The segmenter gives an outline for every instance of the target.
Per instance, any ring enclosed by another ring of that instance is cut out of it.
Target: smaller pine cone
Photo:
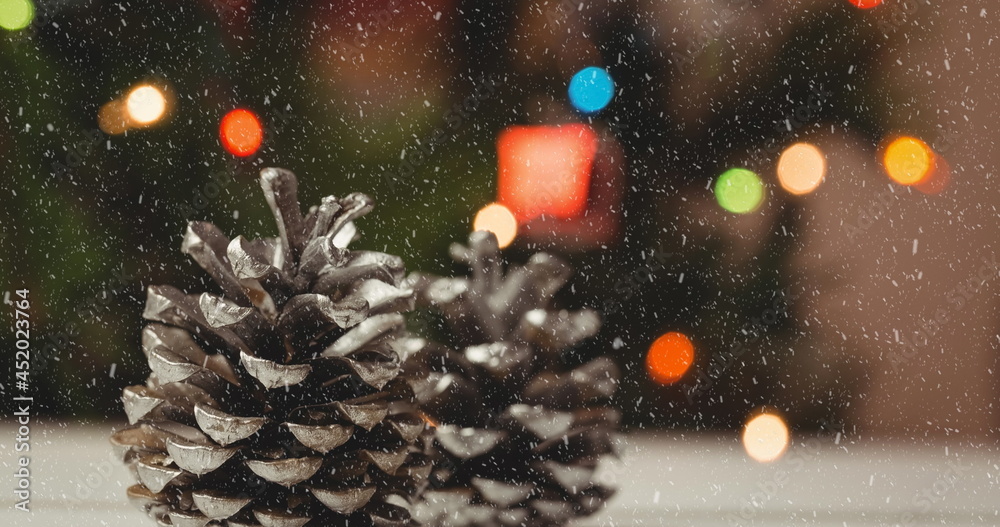
[[[216,281],[220,293],[187,294],[169,286],[149,287],[144,317],[150,321],[142,333],[142,347],[152,371],[145,385],[125,388],[122,398],[130,425],[112,436],[137,480],[127,494],[162,527],[289,527],[346,525],[401,526],[412,524],[408,503],[432,470],[423,450],[426,422],[415,409],[411,385],[401,374],[401,365],[415,345],[403,335],[403,312],[412,309],[413,291],[403,285],[404,269],[400,258],[381,253],[346,249],[355,235],[354,220],[372,209],[371,199],[361,194],[326,198],[303,218],[298,205],[296,179],[290,171],[264,169],[260,181],[281,235],[274,239],[229,239],[210,223],[191,222],[181,247]]]
[[[552,296],[564,285],[571,271],[562,261],[543,253],[535,254],[525,266],[504,271],[496,238],[488,232],[471,234],[468,247],[454,244],[451,256],[472,268],[470,278],[444,278],[414,275],[410,279],[418,293],[418,302],[441,312],[451,332],[449,344],[430,343],[405,366],[417,374],[411,375],[419,402],[436,425],[428,450],[436,460],[429,487],[415,506],[414,517],[427,525],[552,526],[595,513],[614,492],[594,480],[600,459],[615,454],[620,412],[608,406],[618,386],[619,370],[607,356],[574,367],[566,352],[599,330],[599,317],[592,310],[568,311],[551,308]]]

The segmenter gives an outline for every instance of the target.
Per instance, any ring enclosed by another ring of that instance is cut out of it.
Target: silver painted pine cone
[[[572,271],[562,261],[544,253],[535,254],[526,265],[505,271],[495,236],[478,231],[470,236],[468,246],[452,245],[452,257],[471,267],[471,277],[445,278],[414,275],[409,279],[418,293],[418,302],[440,311],[450,329],[449,344],[431,343],[406,364],[419,400],[436,425],[429,449],[436,462],[429,487],[415,507],[414,517],[427,525],[536,526],[562,525],[597,511],[614,491],[595,482],[595,470],[602,457],[614,454],[620,413],[608,405],[618,386],[619,371],[613,361],[605,356],[577,366],[567,359],[564,352],[597,332],[600,323],[596,312],[555,310],[549,305]]]
[[[112,436],[138,481],[127,495],[162,526],[290,527],[344,525],[410,525],[409,501],[432,469],[419,446],[427,424],[414,407],[411,386],[401,374],[401,364],[417,346],[402,334],[404,313],[413,307],[413,291],[403,284],[404,270],[400,258],[382,253],[346,249],[355,234],[353,221],[373,208],[370,198],[361,194],[326,198],[303,217],[299,208],[295,175],[279,168],[261,171],[261,184],[278,226],[279,238],[250,240],[240,237],[230,240],[209,222],[190,222],[181,248],[219,284],[218,293],[188,294],[170,286],[149,287],[144,317],[150,321],[142,333],[142,347],[152,371],[146,385],[125,388],[122,399],[130,425]]]

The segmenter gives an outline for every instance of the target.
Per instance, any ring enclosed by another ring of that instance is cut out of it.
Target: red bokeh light
[[[864,9],[868,9],[876,7],[882,4],[884,0],[848,0],[851,4],[859,8]]]
[[[226,114],[223,118],[220,125],[220,138],[225,149],[234,155],[244,157],[254,154],[260,148],[263,138],[263,128],[259,119],[253,112],[245,109],[235,109]]]
[[[521,224],[543,215],[564,219],[578,218],[586,209],[591,180],[591,174],[598,148],[598,137],[590,126],[582,124],[567,124],[558,126],[512,126],[503,131],[498,140],[498,161],[499,179],[498,202],[509,208]]]
[[[647,372],[654,381],[661,384],[672,384],[681,379],[694,362],[694,348],[692,343],[686,335],[678,332],[669,332],[656,339],[650,347],[646,357],[646,364]]]

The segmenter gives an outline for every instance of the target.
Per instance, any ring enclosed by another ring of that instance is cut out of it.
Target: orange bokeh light
[[[868,9],[876,7],[882,4],[884,0],[848,0],[851,4],[859,8],[864,9]]]
[[[493,203],[482,208],[476,215],[473,224],[474,231],[488,231],[493,233],[497,237],[499,248],[506,248],[515,238],[517,234],[517,220],[511,211],[506,207],[497,203]]]
[[[929,146],[923,141],[917,138],[909,136],[902,136],[894,139],[888,143],[883,152],[883,165],[888,176],[897,183],[904,185],[915,185],[921,183],[933,170],[936,156]]]
[[[765,463],[773,461],[781,457],[789,445],[790,434],[787,425],[781,417],[772,413],[765,413],[759,414],[747,421],[743,429],[742,441],[747,454],[753,459],[759,462]]]
[[[512,126],[502,132],[497,142],[499,179],[498,202],[508,207],[520,223],[525,223],[544,214],[564,219],[578,218],[586,209],[591,179],[591,172],[598,149],[598,136],[590,126],[583,124],[567,124],[558,126]]]
[[[263,128],[259,119],[253,112],[245,109],[237,109],[231,111],[224,116],[220,125],[220,139],[226,150],[237,156],[244,157],[254,154],[262,144],[263,138]]]
[[[126,132],[129,128],[128,118],[125,114],[124,103],[120,100],[115,99],[104,104],[99,110],[98,115],[98,125],[101,131],[110,135],[118,135]]]
[[[807,143],[797,143],[788,147],[781,155],[778,162],[776,171],[781,186],[787,191],[796,195],[808,194],[816,189],[824,179],[826,171],[826,161],[821,151],[814,145]]]
[[[646,364],[647,372],[654,381],[661,384],[672,384],[681,379],[691,366],[694,360],[694,347],[689,338],[680,332],[668,332],[655,340],[650,347],[646,357]]]

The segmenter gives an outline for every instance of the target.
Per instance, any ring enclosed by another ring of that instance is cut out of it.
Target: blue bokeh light
[[[583,69],[574,75],[569,84],[568,93],[570,101],[579,111],[586,113],[595,113],[606,107],[613,97],[614,93],[614,83],[607,71],[602,68],[592,66]]]

